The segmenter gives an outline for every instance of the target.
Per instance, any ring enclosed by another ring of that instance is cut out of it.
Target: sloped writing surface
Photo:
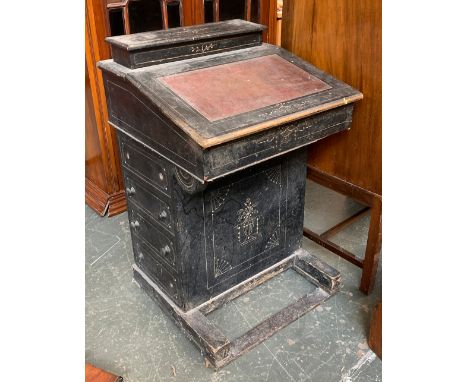
[[[279,56],[274,54],[245,60],[162,77],[157,79],[199,113],[212,122],[272,105],[320,92],[331,88],[328,84]]]

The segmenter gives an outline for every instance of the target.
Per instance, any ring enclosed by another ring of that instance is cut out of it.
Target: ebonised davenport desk
[[[110,124],[117,128],[128,203],[128,210],[135,261],[133,278],[175,321],[202,350],[210,363],[219,369],[333,295],[340,286],[340,273],[301,248],[306,170],[306,146],[319,139],[350,128],[354,102],[362,98],[362,94],[281,48],[262,43],[262,26],[241,20],[223,22],[108,38],[114,60],[101,61],[98,66],[103,70]],[[272,316],[234,341],[230,340],[204,315],[291,267],[315,285],[316,289]]]

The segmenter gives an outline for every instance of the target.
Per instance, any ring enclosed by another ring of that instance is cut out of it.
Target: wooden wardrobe
[[[360,288],[366,294],[372,290],[378,265],[381,245],[382,158],[382,4],[380,0],[284,0],[282,19],[282,46],[310,63],[361,91],[365,98],[356,105],[351,129],[315,143],[310,147],[308,162],[308,177],[324,186],[351,197],[370,209],[370,224],[365,259],[360,259],[329,240],[330,233],[335,233],[351,222],[350,218],[320,235],[305,229],[304,232],[307,237],[363,269]]]

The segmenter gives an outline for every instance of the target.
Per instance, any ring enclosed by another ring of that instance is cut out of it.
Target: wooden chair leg
[[[212,0],[212,6],[213,18],[213,22],[219,22],[219,0]],[[202,6],[202,11],[203,15],[202,19],[204,24],[206,22],[205,17],[204,6],[205,8],[205,0],[204,0]]]
[[[162,19],[163,29],[167,30],[168,28],[168,15],[167,2],[164,0],[160,0],[161,9],[162,15]]]
[[[213,18],[214,22],[218,22],[220,21],[219,8],[219,0],[213,0]]]
[[[124,33],[126,34],[130,34],[131,33],[130,28],[130,23],[129,10],[128,5],[129,7],[129,2],[127,2],[125,6],[123,8],[124,29]]]
[[[363,265],[363,269],[361,278],[360,289],[363,293],[368,294],[371,292],[374,286],[376,275],[378,267],[381,247],[381,230],[382,224],[381,220],[382,212],[382,202],[380,198],[375,198],[371,209],[371,213],[367,244]]]
[[[184,26],[183,4],[181,0],[160,0],[161,9],[162,15],[162,21],[163,29],[166,29],[165,30],[169,29],[168,10],[168,3],[177,3],[177,4],[179,8],[179,18],[180,26]]]
[[[179,1],[179,15],[180,27],[183,27],[184,25],[184,19],[183,4],[183,0]]]
[[[245,0],[245,6],[244,15],[244,19],[248,21],[251,21],[251,0]]]
[[[371,320],[368,338],[368,344],[370,348],[382,360],[382,302],[376,304],[372,310]]]

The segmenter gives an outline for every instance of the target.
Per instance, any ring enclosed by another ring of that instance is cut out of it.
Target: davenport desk
[[[217,368],[222,367],[332,296],[340,287],[340,273],[301,248],[306,172],[306,147],[314,141],[350,128],[354,102],[362,98],[361,93],[279,47],[261,43],[263,26],[240,20],[107,38],[111,46],[113,59],[100,62],[99,66],[103,71],[110,124],[117,129],[126,191],[134,257],[134,279],[174,320],[203,352],[208,361]],[[291,267],[316,286],[314,290],[270,317],[237,339],[230,341],[205,315]]]

